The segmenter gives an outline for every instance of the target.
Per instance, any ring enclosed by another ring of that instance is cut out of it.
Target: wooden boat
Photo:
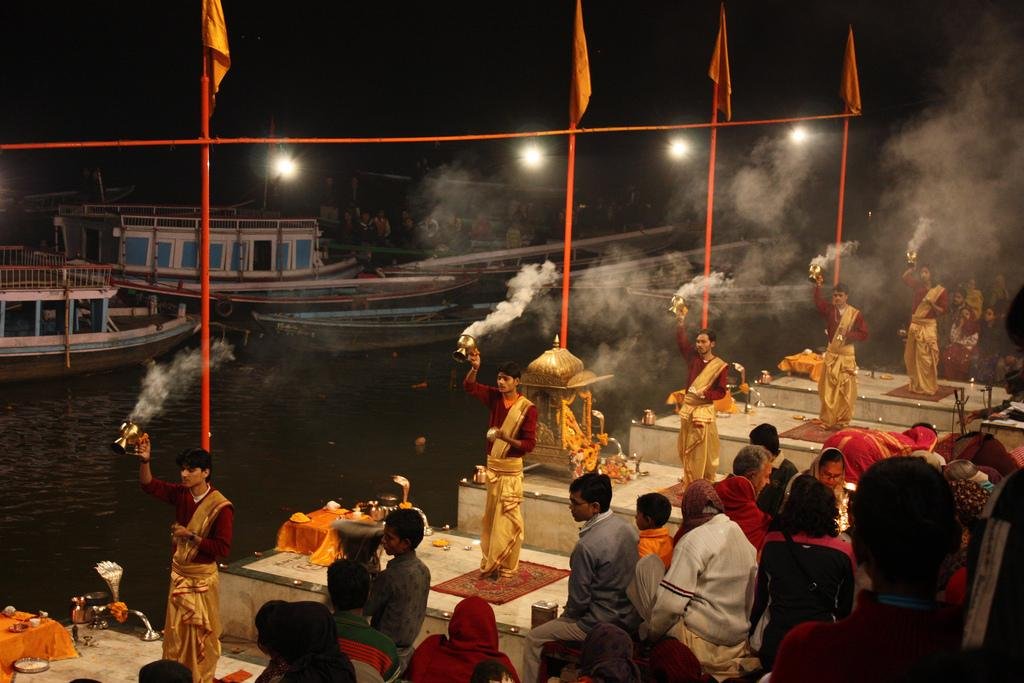
[[[716,310],[732,310],[736,308],[754,308],[760,311],[777,308],[788,308],[796,304],[811,303],[811,288],[804,282],[803,284],[783,284],[756,286],[734,286],[718,288],[712,291],[709,298],[709,306]],[[628,288],[627,293],[632,297],[658,305],[667,311],[671,300],[677,289],[656,289]],[[699,301],[689,302],[691,310],[699,306]]]
[[[394,266],[384,269],[389,274],[403,274],[489,275],[506,277],[516,273],[525,264],[542,262],[547,259],[561,263],[564,250],[564,242],[560,241],[539,245],[479,252],[420,260]],[[574,269],[615,260],[626,260],[645,254],[651,254],[662,251],[671,245],[676,235],[676,226],[662,226],[621,233],[617,233],[590,238],[574,239],[572,243],[572,263]]]
[[[262,329],[303,347],[334,352],[346,352],[419,346],[446,340],[454,343],[459,334],[474,321],[482,319],[494,308],[495,304],[478,304],[463,306],[453,304],[402,308],[284,314],[270,314],[252,313]]]
[[[83,258],[90,262],[113,265],[119,277],[141,278],[154,283],[162,281],[199,282],[200,207],[184,206],[109,204],[69,204],[60,206],[54,219],[55,245],[68,258]],[[328,263],[318,241],[321,234],[317,218],[282,218],[278,214],[228,207],[210,209],[210,281],[233,282],[265,282],[284,281],[303,282],[354,275],[361,268],[354,258],[346,257]]]
[[[118,288],[111,283],[111,267],[68,263],[60,256],[36,252],[20,247],[0,247],[0,382],[13,382],[54,378],[86,373],[102,372],[143,362],[170,350],[197,331],[197,321],[180,310],[176,316],[159,315],[147,309],[112,308],[110,302]]]

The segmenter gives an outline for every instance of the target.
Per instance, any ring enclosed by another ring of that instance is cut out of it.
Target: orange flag
[[[860,92],[852,27],[850,25],[846,45],[841,83],[839,94],[845,105],[846,113],[862,114]]]
[[[570,128],[576,128],[588,105],[592,91],[591,86],[588,55],[582,15],[581,0],[577,0],[576,4],[573,46],[573,72],[570,101]]]
[[[722,3],[720,13],[720,24],[710,65],[708,75],[719,87],[716,108],[723,112],[727,121],[731,120],[731,85],[726,30],[726,21],[724,3]]]
[[[231,62],[225,18],[220,0],[202,0],[202,12],[203,18],[202,33],[203,45],[210,50],[209,54],[212,66],[212,80],[210,92],[211,104],[210,110],[212,114],[214,99],[220,84],[230,67]]]

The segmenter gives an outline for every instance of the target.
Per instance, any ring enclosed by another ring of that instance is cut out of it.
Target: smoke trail
[[[932,220],[926,217],[920,217],[917,222],[916,228],[911,238],[908,242],[907,251],[917,252],[933,230],[934,224]]]
[[[493,312],[484,319],[473,323],[462,333],[477,338],[504,327],[521,316],[538,291],[543,287],[555,283],[558,276],[555,265],[549,260],[540,265],[532,264],[524,265],[519,272],[508,283],[508,296],[506,301],[500,303]]]
[[[200,376],[202,367],[201,352],[199,348],[180,350],[169,364],[152,364],[142,382],[142,392],[130,416],[131,421],[142,423],[147,422],[161,412],[165,403],[169,397],[185,389]],[[216,368],[222,362],[234,360],[233,347],[226,342],[218,341],[211,345],[210,359],[211,369]]]
[[[709,277],[701,275],[694,278],[689,282],[684,284],[676,291],[675,295],[681,297],[688,303],[692,302],[703,296],[706,282],[709,292],[713,292],[730,288],[734,285],[732,279],[727,279],[725,274],[716,271],[711,273]]]
[[[825,255],[817,255],[811,261],[811,265],[815,265],[820,266],[824,269],[831,265],[835,261],[837,256],[845,256],[856,252],[860,242],[854,241],[842,242],[837,250],[836,244],[830,244],[827,249]]]

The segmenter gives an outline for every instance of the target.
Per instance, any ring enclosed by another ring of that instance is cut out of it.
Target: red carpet
[[[918,400],[937,402],[953,394],[956,387],[944,385],[939,385],[936,393],[932,395],[927,395],[914,393],[909,390],[909,384],[908,384],[885,393],[886,396],[890,396]]]
[[[544,565],[520,561],[517,575],[508,578],[494,579],[481,579],[478,571],[473,571],[433,586],[432,590],[461,597],[477,596],[490,603],[501,604],[511,601],[561,579],[569,575],[569,570],[556,568]]]
[[[666,497],[670,502],[673,508],[679,508],[681,504],[681,500],[685,489],[684,483],[680,482],[670,487],[657,491]]]
[[[799,425],[780,434],[779,438],[786,438],[823,443],[830,437],[835,434],[838,428],[829,430],[825,428],[816,420],[807,420]]]

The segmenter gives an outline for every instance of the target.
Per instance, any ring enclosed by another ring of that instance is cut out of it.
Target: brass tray
[[[50,668],[50,664],[48,660],[39,658],[27,657],[16,660],[13,664],[14,671],[27,674],[45,672]]]

